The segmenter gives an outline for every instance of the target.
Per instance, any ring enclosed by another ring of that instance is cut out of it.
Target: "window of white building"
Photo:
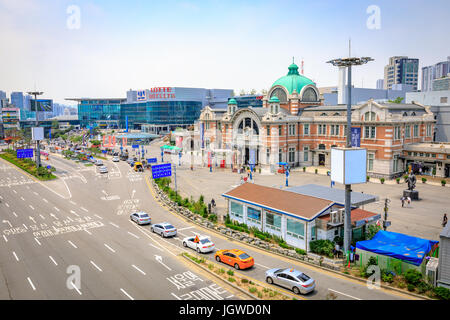
[[[232,217],[241,218],[242,220],[243,216],[243,205],[240,204],[233,201],[231,201],[231,215]]]
[[[252,222],[257,224],[261,224],[261,210],[257,210],[257,209],[251,207],[247,207],[247,219]]]
[[[281,231],[281,216],[279,215],[268,212],[266,212],[266,228],[276,231]]]
[[[419,135],[419,127],[416,123],[413,127],[413,137],[418,137]]]
[[[287,235],[291,236],[292,237],[300,239],[304,239],[304,233],[305,225],[301,221],[287,218]]]

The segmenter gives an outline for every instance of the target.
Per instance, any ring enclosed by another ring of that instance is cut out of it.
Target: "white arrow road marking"
[[[108,249],[114,253],[115,253],[115,250],[111,248],[111,247],[106,244],[104,244]]]
[[[363,300],[361,299],[347,294],[331,289],[332,288],[328,288],[328,290],[335,292],[342,295],[347,296],[354,299],[359,300]]]
[[[73,282],[71,282],[72,287],[80,294],[78,295],[82,295],[82,294],[78,288],[77,288]]]
[[[52,213],[50,213],[50,217],[51,215],[54,219],[59,220],[59,218]]]
[[[1,222],[6,223],[8,224],[11,229],[12,227],[12,226],[10,222],[8,221],[10,220],[4,220]]]
[[[29,277],[27,277],[27,279],[33,290],[35,291],[36,289],[33,283]]]
[[[134,268],[144,275],[146,275],[146,273],[144,272],[136,266],[134,265],[131,266]]]
[[[91,264],[97,269],[101,272],[102,272],[102,269],[96,265],[93,261],[90,261]]]
[[[117,228],[121,228],[119,226],[111,222],[109,223]]]
[[[83,207],[79,207],[86,212],[88,212],[88,210]]]
[[[14,211],[13,214],[15,217],[19,217],[18,216]]]
[[[49,257],[53,263],[57,266],[58,265],[55,260],[54,260],[52,256],[49,256]]]
[[[13,254],[16,260],[19,261],[19,259],[14,251],[13,250]]]
[[[162,262],[162,257],[157,255],[155,255],[155,259],[161,264],[165,267],[170,271],[172,270],[171,268],[166,265]]]
[[[120,289],[130,300],[134,300],[134,298],[129,295],[124,289],[120,288]]]
[[[69,245],[70,244],[75,248],[76,248],[78,247],[69,240],[68,241]]]
[[[129,234],[138,239],[139,239],[139,236],[136,235],[128,231],[128,235]]]
[[[36,222],[34,218],[34,217],[29,216],[29,219],[33,221],[33,223],[37,223]]]
[[[42,200],[47,203],[48,203],[48,200],[44,198]]]
[[[6,243],[7,242],[8,242],[7,238],[4,234],[3,237]]]
[[[37,238],[34,238],[36,242],[40,245],[41,245],[41,244]]]

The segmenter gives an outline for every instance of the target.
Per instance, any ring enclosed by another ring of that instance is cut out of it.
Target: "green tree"
[[[397,98],[393,100],[389,99],[388,102],[393,103],[399,104],[403,102],[402,101],[405,99],[401,97],[397,97]]]
[[[366,230],[366,240],[371,240],[380,229],[381,231],[381,226],[375,225],[369,225],[367,229]]]

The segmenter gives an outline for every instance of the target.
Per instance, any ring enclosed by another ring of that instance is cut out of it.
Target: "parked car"
[[[151,231],[160,235],[163,237],[176,236],[177,232],[177,230],[174,226],[169,223],[165,222],[157,224],[153,224],[151,227]]]
[[[275,268],[266,271],[266,279],[267,283],[271,284],[275,284],[286,288],[293,291],[296,294],[305,294],[311,292],[315,289],[315,281],[311,278],[302,272],[295,269],[288,269],[290,268],[283,269],[279,269]]]
[[[197,236],[188,237],[184,238],[182,243],[184,247],[188,247],[200,253],[207,253],[213,251],[215,247],[215,244],[208,238],[210,237],[195,235]]]
[[[135,222],[139,225],[146,224],[151,224],[151,219],[149,215],[147,213],[143,212],[135,212],[130,215],[130,219]]]
[[[102,166],[100,167],[99,168],[99,172],[102,173],[108,173],[108,170],[106,166]]]
[[[119,162],[119,157],[118,156],[114,156],[112,159],[113,162]]]
[[[103,161],[101,159],[97,159],[95,162],[95,165],[98,166],[102,166],[103,165]]]
[[[216,261],[224,263],[234,267],[236,270],[251,268],[254,264],[254,259],[242,250],[234,249],[229,250],[220,250],[215,253],[215,257]]]

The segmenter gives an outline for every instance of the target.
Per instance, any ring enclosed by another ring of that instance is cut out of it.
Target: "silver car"
[[[99,167],[99,173],[108,173],[108,170],[106,166],[103,166]]]
[[[135,222],[139,225],[146,224],[151,224],[151,219],[147,213],[143,212],[135,212],[130,215],[130,219]]]
[[[315,289],[315,281],[311,278],[305,274],[297,270],[288,268],[284,269],[280,269],[274,268],[266,271],[266,281],[270,284],[275,284],[286,288],[293,291],[296,294],[305,294],[311,292]]]
[[[165,223],[153,224],[151,227],[151,231],[160,235],[163,237],[176,236],[177,232],[177,230],[175,227],[168,223],[164,222]]]

